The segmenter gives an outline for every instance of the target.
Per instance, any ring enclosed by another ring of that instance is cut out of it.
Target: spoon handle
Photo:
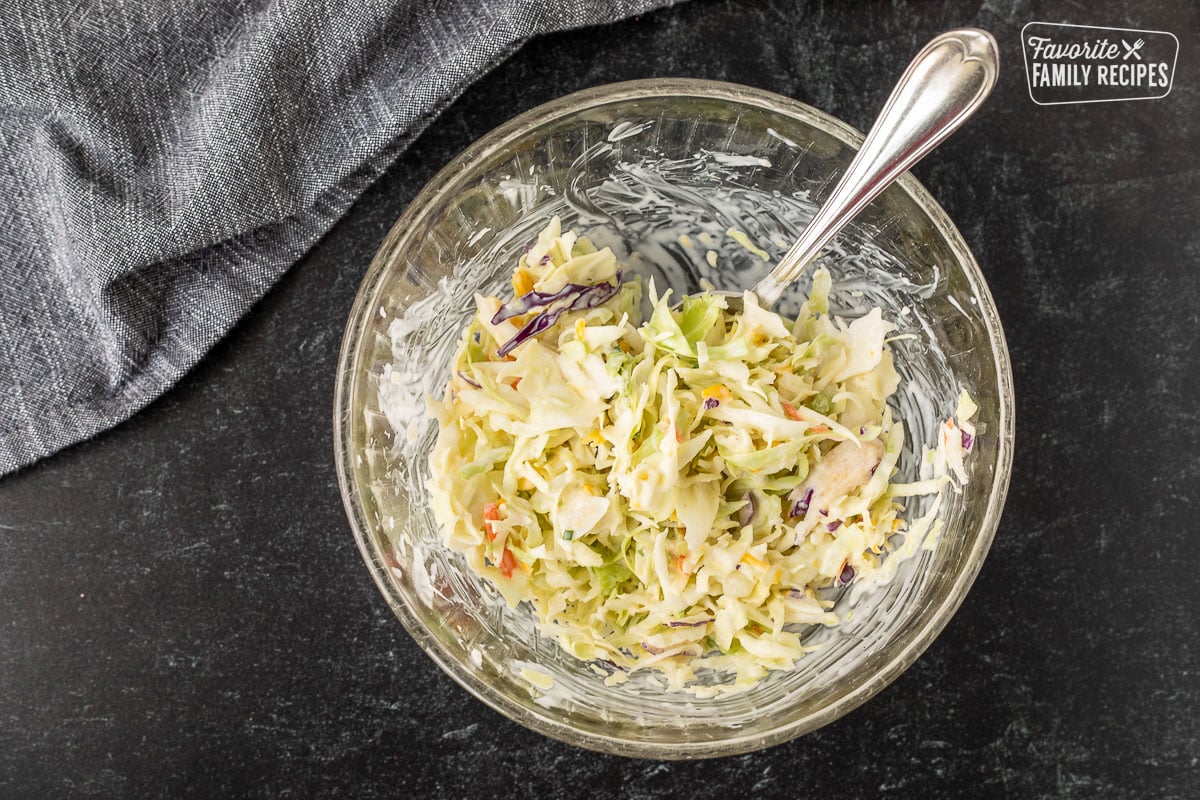
[[[896,178],[911,167],[961,125],[985,100],[995,84],[998,68],[998,51],[995,39],[985,31],[967,28],[949,31],[934,38],[914,58],[892,92],[858,152],[833,191],[802,234],[769,275],[754,288],[763,306],[769,307],[777,301],[784,287],[797,277],[839,231]]]

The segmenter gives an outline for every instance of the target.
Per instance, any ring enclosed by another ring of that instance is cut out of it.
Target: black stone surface
[[[135,797],[650,797],[1200,798],[1200,418],[1200,149],[1196,3],[760,2],[699,1],[614,26],[533,41],[454,104],[349,215],[179,386],[129,423],[0,482],[0,798]],[[448,158],[504,119],[553,97],[602,82],[657,75],[698,76],[752,84],[796,97],[865,129],[911,54],[938,31],[966,23],[995,32],[1005,60],[999,89],[981,114],[915,171],[959,225],[986,273],[1007,329],[1016,375],[1019,444],[1008,506],[991,554],[964,606],[925,655],[878,698],[814,734],[765,752],[730,759],[671,764],[609,758],[563,745],[509,722],[463,692],[414,645],[377,594],[353,544],[335,486],[330,410],[337,350],[354,292],[374,249],[405,204]],[[1174,89],[1165,100],[1038,108],[1028,97],[1018,39],[1021,26],[1034,20],[1169,30],[1182,42]]]

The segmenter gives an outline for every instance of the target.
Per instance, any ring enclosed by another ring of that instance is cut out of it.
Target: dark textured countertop
[[[0,481],[0,797],[560,797],[603,793],[628,797],[1200,798],[1200,402],[1200,107],[1195,57],[1200,14],[1195,3],[769,3],[699,0],[619,25],[533,41],[456,101],[351,212],[177,388],[120,428]],[[357,553],[337,495],[332,456],[331,411],[336,354],[355,289],[380,239],[421,185],[451,156],[506,118],[564,93],[604,82],[657,75],[696,76],[746,83],[790,95],[866,128],[907,60],[933,33],[968,23],[996,33],[1005,61],[998,90],[979,116],[915,171],[959,225],[990,282],[1009,337],[1018,394],[1017,455],[1005,517],[979,580],[941,637],[900,679],[860,709],[807,737],[755,755],[697,763],[656,763],[603,756],[569,747],[508,722],[460,689],[419,650],[383,603]],[[1174,89],[1161,100],[1043,107],[1030,102],[1020,51],[1019,29],[1031,20],[1171,30],[1182,43]]]

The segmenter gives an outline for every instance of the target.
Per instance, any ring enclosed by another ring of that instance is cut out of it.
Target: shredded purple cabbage
[[[838,580],[843,585],[848,585],[854,578],[856,573],[853,567],[846,563],[839,576]]]
[[[667,627],[675,628],[688,627],[699,627],[713,622],[713,619],[709,618],[692,622],[678,621],[670,621],[666,623]]]
[[[472,387],[476,389],[480,389],[483,387],[481,385],[469,377],[461,370],[457,374],[462,380]]]
[[[564,311],[554,313],[547,311],[538,315],[521,328],[513,338],[499,347],[497,352],[500,357],[505,357],[514,349],[526,340],[543,332],[554,324]]]
[[[841,520],[836,520],[829,523],[826,527],[828,532],[833,532],[837,530],[843,524]]]
[[[739,509],[737,519],[739,525],[743,527],[750,524],[756,512],[757,504],[753,492],[747,492],[746,497],[747,502]]]
[[[801,516],[807,513],[813,496],[813,489],[809,488],[799,500],[792,506],[790,516],[794,517]]]
[[[588,285],[576,284],[568,284],[556,292],[547,292],[531,291],[502,305],[492,317],[492,324],[498,324],[513,317],[530,312],[536,308],[546,306],[556,301],[575,296],[592,287]]]
[[[589,285],[571,284],[554,293],[530,292],[501,307],[493,317],[492,323],[496,324],[518,315],[526,313],[537,307],[545,307],[540,313],[528,322],[507,342],[498,349],[498,356],[504,357],[521,344],[551,327],[565,313],[593,308],[602,304],[615,296],[622,283],[622,275],[619,271],[614,282]]]
[[[641,642],[641,647],[647,652],[654,655],[662,654],[666,650],[663,648],[659,648],[655,646],[651,645],[647,642]]]
[[[492,324],[497,324],[513,317],[527,313],[539,307],[547,306],[558,301],[589,293],[613,285],[608,283],[594,284],[582,284],[568,283],[556,292],[548,292],[530,291],[501,306],[494,315],[492,319]],[[619,269],[616,276],[616,289],[622,284],[623,271]]]
[[[973,446],[974,438],[971,434],[965,431],[961,431],[962,443],[963,450],[970,451]]]
[[[704,403],[704,408],[709,411],[718,407],[720,403],[718,399],[714,398],[707,398]]]

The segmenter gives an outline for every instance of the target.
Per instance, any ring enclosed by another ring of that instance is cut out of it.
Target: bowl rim
[[[393,254],[406,244],[418,221],[459,188],[455,179],[523,133],[559,118],[602,106],[648,98],[681,97],[723,100],[779,113],[815,127],[857,150],[864,135],[843,121],[796,100],[762,89],[720,81],[685,78],[652,78],[599,85],[560,97],[521,113],[482,136],[446,164],[417,193],[389,231],[364,275],[349,315],[339,355],[334,402],[334,453],[339,489],[357,547],[385,601],[423,651],[458,684],[492,709],[536,732],[595,751],[642,758],[691,759],[740,754],[780,744],[828,724],[853,710],[894,681],[930,646],[956,612],[978,574],[995,537],[1011,478],[1015,423],[1015,400],[1011,361],[998,311],[976,260],[948,215],[911,173],[902,174],[896,183],[931,219],[954,254],[975,297],[993,349],[999,396],[996,467],[982,523],[965,565],[943,599],[909,641],[859,685],[829,705],[787,721],[770,730],[708,741],[668,743],[615,737],[580,730],[541,711],[523,707],[461,667],[393,589],[388,576],[389,567],[371,541],[370,530],[359,496],[353,432],[362,422],[352,410],[358,405],[356,367],[362,352],[367,316],[384,288],[382,278]]]

